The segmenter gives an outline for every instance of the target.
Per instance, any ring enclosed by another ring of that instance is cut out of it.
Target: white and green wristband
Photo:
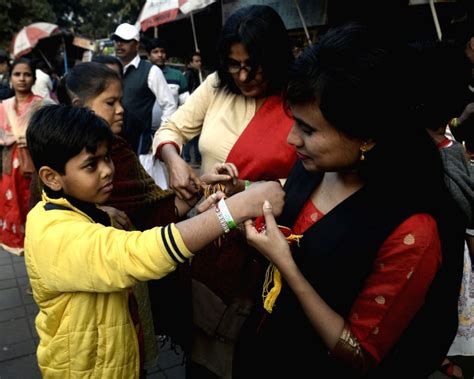
[[[234,220],[224,200],[225,199],[221,199],[216,206],[216,212],[219,219],[219,221],[225,233],[227,233],[231,230],[237,228],[237,225]]]

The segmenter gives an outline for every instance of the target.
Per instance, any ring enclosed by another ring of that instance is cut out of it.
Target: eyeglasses
[[[231,74],[240,74],[240,70],[245,70],[248,74],[255,73],[255,74],[260,73],[263,71],[261,64],[254,67],[249,65],[243,64],[243,65],[237,62],[233,61],[227,63],[227,71]]]

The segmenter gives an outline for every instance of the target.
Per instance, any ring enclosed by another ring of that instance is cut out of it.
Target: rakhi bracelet
[[[244,185],[244,189],[246,190],[250,187],[251,183],[251,181],[249,180],[245,180],[244,183],[245,183]]]
[[[230,230],[237,228],[237,225],[234,220],[223,198],[218,203],[216,207],[221,213],[225,220],[226,224]]]

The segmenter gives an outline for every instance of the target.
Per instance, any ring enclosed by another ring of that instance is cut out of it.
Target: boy
[[[26,264],[36,302],[41,310],[35,322],[40,340],[37,352],[38,363],[44,377],[74,377],[139,378],[140,358],[137,331],[129,310],[129,289],[138,281],[161,278],[176,268],[177,264],[192,256],[191,251],[197,251],[229,229],[228,217],[231,213],[235,223],[261,215],[264,199],[270,200],[278,214],[283,204],[283,193],[277,183],[267,183],[258,185],[219,203],[219,207],[180,223],[156,228],[143,232],[128,232],[110,227],[110,218],[95,206],[107,200],[113,188],[114,167],[108,155],[112,134],[107,124],[86,108],[54,105],[40,109],[33,117],[27,130],[27,143],[38,174],[45,187],[42,200],[29,213],[26,226],[25,251]]]

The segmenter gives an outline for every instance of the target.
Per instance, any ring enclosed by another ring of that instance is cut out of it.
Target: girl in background
[[[25,135],[28,123],[33,113],[42,106],[51,102],[33,94],[32,89],[35,79],[35,68],[30,60],[23,57],[13,62],[10,73],[12,86],[15,93],[14,97],[4,100],[0,105],[0,143],[3,147],[0,207],[0,219],[1,223],[0,234],[1,246],[6,250],[17,255],[23,255],[24,229],[27,214],[29,210],[30,186],[31,176],[34,170],[28,152]]]

